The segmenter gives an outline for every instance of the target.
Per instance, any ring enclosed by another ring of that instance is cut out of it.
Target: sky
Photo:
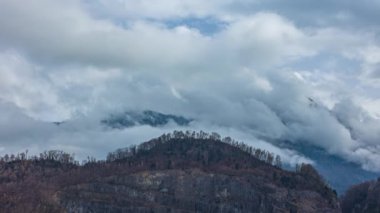
[[[257,147],[264,148],[281,155],[286,163],[292,164],[312,161],[291,149],[281,149],[267,141],[286,140],[296,144],[305,143],[322,148],[329,153],[361,165],[365,170],[380,171],[380,24],[380,1],[374,0],[353,1],[271,0],[180,0],[31,0],[26,3],[20,0],[0,0],[0,154],[28,150],[34,154],[49,149],[61,149],[83,158],[88,155],[103,159],[108,151],[142,142],[165,132],[183,128],[172,123],[162,127],[138,126],[121,130],[103,128],[99,121],[111,113],[133,110],[137,111],[150,110],[184,116],[195,120],[185,129],[212,131],[231,136]],[[65,121],[65,125],[59,126],[50,124],[57,121]]]

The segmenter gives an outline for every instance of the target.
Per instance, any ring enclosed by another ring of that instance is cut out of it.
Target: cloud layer
[[[59,148],[82,155],[86,153],[102,157],[101,153],[132,143],[137,143],[178,127],[172,125],[160,128],[141,126],[124,130],[106,130],[99,126],[100,119],[115,111],[148,109],[190,117],[196,120],[190,128],[229,134],[254,145],[265,147],[283,155],[287,162],[293,163],[304,158],[291,150],[282,150],[264,141],[288,140],[294,143],[310,143],[371,170],[380,171],[380,103],[379,82],[380,52],[379,29],[373,20],[378,16],[374,9],[379,9],[380,5],[369,1],[347,4],[342,1],[330,2],[324,1],[314,7],[309,5],[314,2],[296,1],[277,3],[270,1],[193,1],[155,0],[137,1],[122,0],[114,1],[84,1],[74,0],[64,1],[33,0],[27,8],[21,0],[5,0],[0,3],[0,119],[0,152],[21,151],[27,148],[37,152],[49,148]],[[48,122],[66,120],[68,124],[63,127],[53,126]]]

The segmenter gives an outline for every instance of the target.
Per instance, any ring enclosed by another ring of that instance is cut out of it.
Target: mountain
[[[380,178],[374,181],[369,181],[356,185],[352,186],[341,199],[342,212],[353,213],[373,213],[380,212]]]
[[[347,189],[353,185],[369,180],[374,179],[380,176],[380,173],[373,172],[362,169],[360,165],[350,162],[338,156],[332,155],[325,150],[319,147],[317,147],[306,142],[275,141],[272,141],[271,143],[281,148],[285,148],[294,150],[310,159],[315,163],[314,166],[317,170],[327,182],[332,187],[341,195],[344,194]]]
[[[339,194],[343,194],[350,186],[365,181],[377,178],[380,174],[380,173],[372,172],[362,169],[360,165],[348,161],[338,156],[329,154],[326,150],[311,144],[305,141],[300,141],[276,140],[269,138],[259,138],[265,141],[271,143],[276,147],[294,150],[315,162],[314,166],[317,170],[326,180]],[[159,127],[164,126],[172,122],[173,123],[179,126],[190,126],[193,119],[184,117],[179,115],[166,114],[150,110],[145,110],[143,111],[126,111],[122,113],[115,113],[106,117],[100,121],[103,126],[113,129],[122,129],[140,125],[148,125],[154,127]],[[333,116],[335,116],[333,112],[330,112],[327,108],[313,100],[312,98],[308,98],[309,104],[310,107],[328,111]],[[66,122],[55,122],[54,124],[58,126],[66,125]]]
[[[170,114],[164,114],[159,112],[148,110],[146,110],[141,112],[137,111],[129,111],[122,113],[115,114],[111,114],[108,118],[101,120],[101,123],[106,126],[113,128],[121,129],[131,127],[137,125],[149,125],[154,127],[158,126],[162,126],[168,124],[169,122],[173,122],[180,126],[186,126],[193,120],[183,117]]]
[[[107,161],[96,161],[90,157],[85,164],[80,165],[68,154],[57,151],[44,152],[38,157],[27,157],[25,153],[15,156],[2,158],[0,165],[0,212],[340,212],[336,193],[325,184],[320,176],[311,165],[302,165],[295,173],[281,169],[281,159],[263,150],[253,148],[235,141],[228,137],[223,139],[216,133],[212,134],[176,131],[172,134],[166,134],[136,146],[120,149],[108,154]]]

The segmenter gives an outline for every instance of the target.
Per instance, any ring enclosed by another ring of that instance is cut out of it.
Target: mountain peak
[[[121,129],[131,127],[137,125],[147,125],[155,127],[158,126],[163,126],[171,122],[173,122],[180,126],[186,126],[193,120],[191,119],[180,116],[170,114],[166,114],[155,111],[149,110],[145,110],[143,111],[127,111],[122,113],[112,114],[107,118],[101,120],[101,123],[111,128]]]

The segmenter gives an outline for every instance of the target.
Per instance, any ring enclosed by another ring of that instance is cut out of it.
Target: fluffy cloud
[[[145,126],[119,131],[103,130],[98,123],[101,118],[114,111],[149,109],[191,117],[198,121],[192,124],[191,129],[201,129],[229,134],[254,145],[263,147],[283,155],[287,162],[292,163],[307,159],[290,150],[283,150],[265,141],[289,140],[295,143],[308,143],[323,148],[330,153],[360,164],[368,170],[380,170],[377,140],[379,136],[378,83],[379,46],[377,29],[366,19],[358,17],[362,13],[353,7],[340,9],[341,2],[334,3],[325,14],[317,7],[309,9],[302,1],[291,2],[300,13],[282,3],[255,1],[157,1],[59,1],[35,0],[26,7],[20,0],[5,0],[0,3],[0,97],[1,103],[0,111],[4,116],[0,136],[3,152],[28,148],[36,151],[48,148],[60,148],[80,154],[86,153],[101,157],[100,152],[124,146],[127,140],[131,143],[142,141],[179,127],[173,126],[154,128]],[[205,33],[204,29],[191,25],[189,20],[196,18],[201,24],[213,19],[218,28],[214,33]],[[40,120],[49,121],[67,120],[67,125],[58,127]],[[372,12],[367,2],[359,8]],[[355,24],[347,26],[351,23],[369,23],[360,27]]]

